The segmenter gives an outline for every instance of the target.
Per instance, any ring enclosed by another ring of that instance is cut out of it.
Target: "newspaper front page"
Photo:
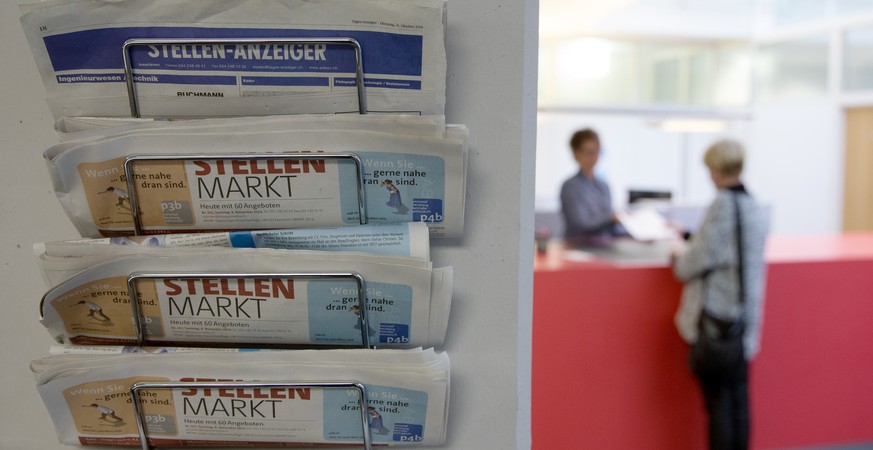
[[[59,144],[44,152],[58,198],[74,224],[85,237],[134,235],[131,196],[136,196],[143,234],[158,234],[211,231],[346,226],[361,224],[361,196],[365,197],[366,223],[379,224],[415,221],[427,224],[433,237],[461,237],[463,228],[466,176],[466,128],[451,128],[445,139],[362,131],[287,131],[259,132],[132,134],[74,144]],[[124,168],[125,158],[135,154],[159,159],[133,163],[133,188],[129,187]],[[316,157],[319,152],[353,155],[359,160]],[[205,155],[234,155],[230,161]],[[313,159],[294,158],[301,152]]]
[[[134,344],[138,342],[128,282],[131,274],[158,274],[135,281],[142,335],[150,345],[231,345],[254,346],[325,345],[360,346],[365,332],[372,345],[394,347],[441,344],[445,336],[452,291],[451,268],[434,269],[419,259],[344,252],[287,251],[266,249],[179,248],[148,249],[162,252],[121,256],[109,255],[93,265],[48,290],[41,303],[41,322],[57,341],[79,344]],[[365,315],[360,306],[357,282],[347,278],[305,276],[312,273],[350,273],[359,273],[365,281]],[[65,260],[53,261],[57,273],[48,272],[48,279],[64,271]],[[301,274],[286,277],[282,273]]]
[[[368,0],[351,2],[339,0],[279,0],[268,2],[249,0],[182,1],[178,0],[69,0],[23,4],[21,22],[47,92],[49,106],[54,116],[131,116],[131,108],[124,69],[123,44],[130,39],[176,39],[182,42],[133,46],[128,50],[137,100],[142,116],[163,117],[218,116],[358,112],[355,50],[347,46],[315,43],[235,43],[226,41],[235,39],[326,38],[351,38],[360,43],[367,105],[369,112],[405,112],[419,114],[444,114],[446,68],[443,0]]]
[[[247,352],[185,352],[161,354],[87,355],[57,355],[34,361],[31,368],[37,372],[38,390],[51,416],[61,442],[72,445],[139,446],[138,416],[133,407],[130,389],[135,382],[178,382],[182,383],[247,381],[266,382],[361,382],[366,388],[367,423],[373,443],[384,445],[441,445],[445,439],[450,384],[448,355],[430,350],[384,351],[344,350]],[[144,424],[151,444],[161,446],[246,446],[287,444],[310,445],[361,444],[363,437],[359,392],[353,389],[323,389],[315,387],[212,388],[193,386],[169,390],[143,390],[139,398]]]

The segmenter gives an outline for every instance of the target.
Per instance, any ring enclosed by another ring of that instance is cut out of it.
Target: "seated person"
[[[583,129],[573,134],[570,144],[574,157],[580,168],[580,172],[563,183],[561,191],[562,214],[565,222],[565,239],[568,244],[594,245],[607,243],[612,237],[626,234],[618,223],[618,219],[612,208],[610,190],[606,183],[594,177],[594,168],[600,156],[600,142],[597,133],[590,129]]]

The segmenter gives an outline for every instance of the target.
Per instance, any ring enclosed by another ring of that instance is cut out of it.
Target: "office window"
[[[772,7],[772,16],[774,25],[781,26],[795,25],[807,22],[818,20],[827,17],[829,10],[827,0],[775,0]]]
[[[832,0],[834,3],[834,13],[839,16],[845,16],[856,13],[873,11],[873,0]]]
[[[703,107],[746,107],[750,101],[751,74],[749,48],[744,45],[732,43],[702,45],[676,44],[641,44],[643,92],[643,101],[648,104]]]
[[[641,43],[640,48],[642,72],[641,74],[643,103],[668,106],[687,104],[688,69],[687,64],[689,49],[688,45],[664,43],[656,43],[652,44]]]
[[[653,63],[653,81],[652,96],[651,100],[655,103],[680,104],[680,67],[681,61],[678,59],[666,59]]]
[[[835,18],[846,18],[859,13],[868,13],[873,11],[873,0],[773,0],[770,5],[769,12],[772,24],[775,28],[809,24]]]
[[[828,46],[827,35],[790,42],[766,45],[759,48],[756,62],[760,100],[768,100],[806,99],[824,95],[827,90]]]
[[[710,96],[708,100],[714,107],[745,107],[751,103],[752,72],[751,67],[751,51],[749,46],[744,44],[731,44],[717,47],[713,53],[714,62],[712,66],[711,83],[705,89]]]
[[[539,104],[543,106],[606,106],[723,107],[744,107],[750,103],[751,82],[750,51],[747,45],[730,42],[720,43],[656,43],[588,38],[576,38],[540,43]]]
[[[711,64],[709,55],[701,51],[690,54],[688,61],[688,103],[697,106],[705,106],[711,104],[713,81],[711,71]]]
[[[873,90],[873,28],[852,30],[845,33],[843,43],[843,90],[848,91]]]
[[[634,103],[637,99],[636,76],[638,70],[635,46],[624,42],[593,38],[577,38],[559,41],[541,46],[540,77],[540,103],[552,106],[566,106],[582,104],[608,105],[613,104],[621,105]]]

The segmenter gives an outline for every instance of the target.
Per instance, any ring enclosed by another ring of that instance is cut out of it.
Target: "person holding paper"
[[[747,449],[749,436],[748,362],[759,350],[763,307],[763,290],[765,274],[764,249],[767,231],[767,220],[756,200],[747,193],[740,179],[743,166],[744,152],[742,145],[729,139],[714,143],[705,153],[704,160],[718,193],[705,215],[703,222],[684,250],[677,250],[673,255],[673,270],[676,277],[685,283],[679,308],[675,316],[675,324],[682,338],[692,346],[702,337],[727,340],[733,339],[741,353],[734,362],[723,364],[700,346],[693,350],[692,366],[702,389],[709,418],[709,449]]]
[[[564,182],[561,191],[562,214],[565,222],[565,240],[571,244],[594,244],[603,243],[622,232],[617,217],[612,208],[611,196],[608,184],[594,176],[594,168],[598,161],[601,148],[598,134],[593,130],[587,128],[574,133],[569,143],[574,157],[580,168],[578,173]]]

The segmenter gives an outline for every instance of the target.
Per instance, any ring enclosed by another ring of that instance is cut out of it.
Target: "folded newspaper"
[[[366,335],[370,344],[382,347],[408,347],[420,345],[440,345],[445,337],[451,300],[452,267],[432,269],[430,262],[415,258],[351,252],[332,252],[293,250],[202,248],[161,248],[97,245],[87,248],[105,253],[83,258],[49,258],[40,260],[46,278],[52,282],[66,275],[76,274],[51,288],[41,301],[41,322],[58,342],[110,345],[135,344],[144,340],[150,345],[285,346],[361,346]],[[365,288],[362,308],[358,281],[347,274],[360,274]],[[131,304],[131,283],[138,302]]]
[[[372,443],[379,445],[441,445],[445,440],[450,384],[449,356],[429,349],[408,350],[325,350],[313,351],[136,353],[116,355],[88,354],[61,354],[34,361],[30,366],[36,375],[37,388],[54,423],[60,442],[71,445],[141,446],[138,422],[143,425],[150,445],[184,447],[271,446],[310,445],[322,446],[359,444],[364,440],[364,422]],[[319,383],[361,383],[366,391],[366,410],[362,411],[359,390],[350,387],[324,388],[309,385]],[[138,388],[136,398],[131,393],[132,384],[144,382],[172,383],[176,388],[155,386]],[[134,398],[138,399],[140,411],[134,409]],[[250,382],[254,384],[242,386],[237,382]]]
[[[419,221],[398,224],[310,229],[243,231],[236,232],[177,234],[68,240],[34,244],[34,253],[42,261],[60,258],[65,266],[69,268],[70,258],[77,258],[83,261],[93,257],[98,261],[108,253],[120,253],[127,250],[117,246],[140,247],[219,247],[242,248],[266,248],[294,250],[354,251],[386,255],[405,256],[430,261],[430,250],[427,226]],[[128,249],[131,254],[140,252],[134,249]]]
[[[132,97],[142,115],[159,117],[218,116],[352,112],[359,112],[356,50],[348,46],[318,42],[328,38],[351,38],[360,45],[367,110],[374,112],[408,112],[418,114],[443,114],[445,101],[446,68],[444,0],[364,0],[352,2],[340,0],[278,0],[267,2],[252,0],[221,0],[202,2],[170,0],[59,0],[22,4],[21,23],[47,91],[48,103],[54,116],[130,116]],[[133,75],[133,94],[127,93],[125,57]],[[130,46],[125,56],[125,42],[131,39],[151,39],[143,44]],[[313,42],[282,41],[297,38]]]
[[[159,354],[174,353],[185,353],[232,352],[230,353],[257,351],[285,351],[276,349],[256,348],[232,348],[210,347],[184,347],[148,346],[144,347],[131,345],[127,346],[97,345],[92,346],[82,345],[51,345],[48,352],[49,356],[64,355],[71,355],[66,361],[88,360],[94,355],[116,355],[136,353],[155,353]],[[31,367],[34,371],[41,371],[53,364],[54,359],[49,358],[32,362]]]
[[[354,114],[303,114],[291,115],[168,120],[143,118],[95,117],[62,117],[55,122],[55,130],[61,142],[94,140],[129,133],[165,133],[169,131],[193,133],[197,132],[206,133],[241,131],[250,132],[284,130],[325,130],[370,131],[438,138],[445,138],[447,134],[444,116],[438,115],[426,116],[403,114],[370,114],[366,115]],[[454,129],[461,125],[448,125]]]
[[[44,152],[57,196],[76,227],[86,237],[131,235],[135,229],[133,209],[142,234],[359,225],[364,210],[365,222],[376,224],[416,221],[428,224],[433,237],[461,237],[463,229],[466,165],[466,128],[446,128],[447,139],[366,131],[319,130],[286,130],[278,126],[254,131],[170,131],[158,133],[129,133],[88,141],[76,141],[55,145]],[[127,182],[125,159],[137,156],[127,164],[132,178]]]

